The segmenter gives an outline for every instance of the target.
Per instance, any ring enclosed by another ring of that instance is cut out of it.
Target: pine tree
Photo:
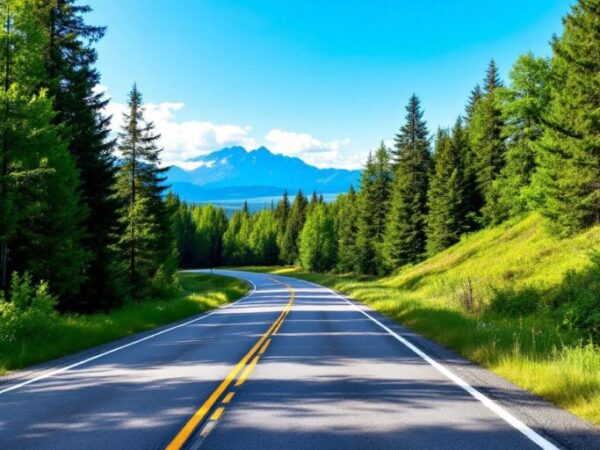
[[[511,83],[509,87],[499,90],[499,95],[504,121],[504,134],[507,144],[507,149],[505,157],[505,164],[493,186],[499,203],[497,214],[492,223],[496,223],[529,210],[530,185],[532,176],[536,169],[536,156],[539,142],[543,135],[543,117],[548,107],[550,100],[550,88],[549,84],[550,70],[548,59],[536,58],[530,53],[519,58],[510,73]]]
[[[308,204],[306,198],[300,190],[295,198],[290,211],[290,215],[283,238],[281,249],[281,259],[284,264],[295,264],[298,259],[298,237],[304,225]]]
[[[252,218],[253,223],[251,232],[249,237],[249,241],[253,257],[252,263],[262,265],[273,265],[277,263],[279,255],[279,250],[277,242],[277,232],[278,224],[275,218],[275,213],[271,210],[262,210],[255,214]]]
[[[55,125],[52,104],[45,91],[38,89],[44,76],[43,51],[47,38],[36,14],[37,6],[33,0],[6,0],[0,6],[0,68],[1,72],[0,107],[0,212],[0,281],[5,289],[11,271],[28,271],[35,279],[48,281],[53,292],[60,296],[60,308],[68,308],[84,277],[83,271],[88,255],[80,249],[81,231],[80,224],[84,216],[78,193],[79,182],[77,171],[60,135],[60,127]]]
[[[358,199],[354,188],[351,186],[347,194],[339,196],[337,200],[338,206],[336,220],[336,231],[338,238],[337,246],[338,250],[337,263],[337,267],[340,272],[348,272],[356,270],[357,266],[357,257],[358,253],[357,242],[358,227],[356,215],[358,204]]]
[[[494,217],[498,214],[498,199],[492,187],[494,182],[498,177],[504,164],[504,158],[505,146],[503,134],[503,121],[496,90],[502,86],[495,61],[491,60],[488,68],[484,88],[484,95],[476,104],[472,119],[469,124],[469,135],[471,150],[473,154],[473,162],[476,173],[478,190],[484,201],[481,220],[485,224],[489,224],[495,221]]]
[[[275,218],[277,222],[277,238],[278,246],[281,247],[283,242],[283,239],[289,218],[291,208],[290,204],[287,190],[285,190],[283,195],[277,204],[275,211]]]
[[[383,249],[387,269],[392,270],[404,264],[417,261],[425,254],[426,238],[425,229],[427,210],[427,199],[428,181],[431,165],[428,132],[418,98],[414,94],[408,102],[406,122],[397,135],[395,147],[396,166],[394,177],[390,210],[388,217]]]
[[[551,229],[558,234],[567,235],[583,228],[600,222],[600,144],[598,138],[600,134],[600,122],[596,119],[600,114],[600,103],[598,99],[598,75],[600,71],[600,61],[598,57],[600,50],[600,0],[579,0],[564,20],[564,30],[562,36],[553,40],[552,76],[550,82],[551,95],[552,99],[544,120],[544,135],[541,141],[538,158],[539,168],[534,178],[536,203],[542,214],[548,218]]]
[[[320,203],[316,203],[309,211],[307,215],[306,222],[301,232],[299,246],[299,260],[302,267],[310,271],[323,272],[331,269],[335,266],[337,249],[336,248],[336,237],[333,217],[329,213],[327,205]]]
[[[134,84],[128,100],[129,111],[124,114],[124,125],[119,141],[119,148],[123,159],[117,177],[117,195],[122,204],[120,211],[120,219],[125,230],[118,243],[119,254],[128,277],[132,296],[138,297],[153,285],[168,284],[175,269],[174,259],[175,255],[171,224],[171,213],[162,196],[166,188],[164,184],[166,168],[160,168],[160,150],[156,145],[159,135],[154,134],[154,124],[144,121],[142,95]]]
[[[464,167],[463,159],[464,155],[460,146],[455,145],[460,138],[456,138],[462,131],[462,121],[459,117],[453,130],[452,137],[446,130],[439,130],[436,139],[434,157],[435,167],[430,182],[428,194],[427,239],[427,252],[431,256],[457,242],[465,229]]]
[[[372,274],[382,272],[383,266],[381,248],[386,226],[386,218],[389,208],[390,190],[392,182],[392,170],[389,151],[382,142],[376,152],[374,158],[370,153],[365,168],[361,176],[361,184],[358,199],[358,214],[357,245],[358,249],[357,268],[359,272]]]
[[[469,97],[468,102],[465,108],[465,119],[467,126],[471,121],[473,117],[475,110],[476,105],[483,96],[483,91],[478,83],[471,92]]]
[[[85,24],[84,15],[91,11],[89,6],[77,5],[76,0],[42,0],[38,4],[38,12],[47,32],[48,37],[45,52],[45,71],[47,75],[42,84],[47,87],[57,112],[55,123],[63,124],[63,138],[67,141],[80,175],[81,183],[80,190],[83,204],[88,212],[84,224],[85,230],[82,246],[90,256],[85,273],[86,279],[73,307],[80,310],[91,310],[113,306],[120,302],[119,285],[113,261],[114,257],[113,250],[119,230],[117,224],[117,204],[114,197],[113,187],[115,182],[116,166],[112,152],[114,143],[109,137],[110,127],[109,118],[103,117],[103,111],[108,102],[101,93],[95,92],[101,78],[94,66],[98,57],[93,45],[103,37],[105,28]]]

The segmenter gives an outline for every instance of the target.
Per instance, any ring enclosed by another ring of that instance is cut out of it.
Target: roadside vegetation
[[[139,302],[130,302],[109,312],[84,315],[70,314],[59,314],[53,309],[56,299],[49,294],[46,284],[34,286],[28,276],[13,276],[10,302],[0,299],[0,375],[15,370],[99,345],[212,309],[240,298],[249,290],[244,282],[229,277],[201,274],[181,273],[177,276],[178,282],[164,298]]]
[[[306,279],[338,290],[484,366],[524,388],[555,403],[600,426],[600,349],[596,346],[600,327],[599,297],[600,287],[600,225],[566,239],[559,239],[548,233],[540,215],[533,214],[520,221],[516,220],[470,235],[454,246],[418,264],[404,267],[392,275],[383,277],[328,273],[310,273],[298,268],[280,267],[250,267],[250,270],[265,271]]]

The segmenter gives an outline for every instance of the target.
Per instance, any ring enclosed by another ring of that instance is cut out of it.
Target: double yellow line
[[[166,450],[178,450],[182,448],[194,431],[210,411],[240,372],[245,368],[235,385],[237,387],[243,384],[256,365],[260,357],[266,350],[271,341],[270,337],[278,331],[292,307],[295,297],[294,289],[288,284],[272,279],[272,281],[286,286],[290,293],[289,300],[286,306],[275,321],[270,327],[260,338],[248,352],[236,365],[222,382],[188,421],[185,425],[167,446]],[[226,398],[228,403],[234,395],[230,392]],[[220,409],[217,420],[224,410]]]

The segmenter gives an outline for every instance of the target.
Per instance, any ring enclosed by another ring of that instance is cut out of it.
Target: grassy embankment
[[[600,250],[600,226],[562,241],[547,234],[540,216],[533,215],[524,219],[471,235],[453,247],[417,265],[403,268],[393,275],[381,278],[328,274],[312,274],[289,268],[253,268],[306,279],[331,287],[367,304],[382,313],[486,367],[526,389],[549,400],[600,426],[600,348],[591,343],[592,336],[600,336],[600,330],[592,327],[600,322],[600,261],[593,253]]]
[[[182,273],[178,275],[180,286],[174,297],[167,300],[153,300],[127,304],[121,308],[107,313],[88,315],[58,315],[48,333],[43,335],[30,335],[15,342],[8,343],[0,341],[0,374],[25,367],[115,340],[139,332],[147,330],[199,313],[212,309],[242,297],[249,289],[244,282],[228,277],[212,275]]]

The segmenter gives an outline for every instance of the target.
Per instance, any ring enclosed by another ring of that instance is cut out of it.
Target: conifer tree
[[[503,132],[507,143],[507,149],[505,157],[505,164],[493,186],[498,200],[498,208],[492,223],[496,223],[529,210],[529,202],[531,178],[536,169],[536,156],[539,142],[543,135],[543,118],[550,101],[550,88],[549,84],[550,72],[548,59],[534,57],[532,53],[519,57],[510,73],[511,83],[509,87],[498,91],[505,123]]]
[[[484,95],[480,85],[477,84],[470,94],[467,104],[465,108],[465,119],[467,126],[471,122],[476,106],[479,101]]]
[[[429,174],[431,167],[431,156],[429,146],[428,132],[418,98],[414,95],[410,98],[407,108],[406,122],[401,129],[396,138],[395,150],[396,166],[393,183],[390,210],[388,217],[383,249],[387,269],[392,270],[406,263],[418,261],[425,254],[426,238],[425,228],[427,211],[427,195]]]
[[[358,226],[356,218],[358,203],[357,194],[351,185],[347,194],[339,196],[337,200],[338,206],[336,220],[336,231],[338,238],[337,246],[338,250],[337,263],[337,267],[340,272],[348,272],[357,270],[357,263],[358,249],[357,242]]]
[[[112,262],[114,258],[113,249],[118,234],[117,209],[113,188],[115,180],[116,166],[112,152],[114,143],[110,138],[109,118],[103,116],[103,111],[108,103],[103,94],[96,91],[101,76],[94,66],[98,57],[93,45],[103,37],[105,28],[88,25],[83,17],[92,10],[89,6],[80,5],[74,0],[42,0],[37,3],[39,15],[48,36],[45,48],[45,76],[41,84],[49,89],[49,96],[53,97],[56,112],[55,123],[63,124],[63,136],[75,161],[81,180],[80,192],[87,214],[84,224],[83,247],[90,256],[85,273],[86,278],[74,307],[80,310],[91,310],[110,307],[120,302],[119,285],[115,268]]]
[[[484,224],[489,224],[494,222],[498,212],[499,205],[497,196],[493,189],[493,183],[497,179],[504,164],[505,142],[504,144],[503,128],[504,124],[498,98],[497,91],[502,85],[495,62],[492,59],[487,70],[484,88],[484,95],[476,104],[472,120],[469,124],[469,136],[474,166],[476,170],[477,187],[484,202],[481,212],[481,219]]]
[[[88,254],[80,248],[81,232],[80,224],[84,215],[78,193],[79,182],[77,171],[61,137],[60,128],[55,125],[52,104],[45,91],[38,90],[43,78],[43,49],[46,44],[46,35],[36,13],[37,6],[33,0],[7,0],[0,4],[0,72],[1,81],[0,94],[0,216],[0,281],[5,289],[11,271],[28,271],[35,279],[48,281],[53,292],[60,295],[60,308],[68,308],[84,277],[83,271]]]
[[[600,21],[600,0],[580,0],[573,6],[571,11],[564,19],[564,30],[562,36],[553,40],[552,76],[550,82],[552,100],[544,121],[544,133],[539,150],[538,160],[539,166],[534,182],[536,203],[548,221],[553,231],[562,235],[567,235],[583,228],[600,222],[600,144],[598,138],[600,134],[600,122],[596,119],[600,114],[600,104],[598,100],[598,75],[600,71],[600,36],[598,32]]]
[[[389,151],[382,142],[376,151],[374,158],[370,153],[365,167],[361,176],[361,183],[358,201],[357,245],[358,249],[357,268],[359,272],[372,274],[382,272],[383,265],[381,249],[386,226],[386,218],[389,208],[390,190],[392,182],[392,169]]]
[[[461,138],[456,138],[462,131],[462,121],[459,117],[453,130],[453,137],[445,130],[438,130],[435,144],[434,161],[435,167],[430,182],[428,194],[427,239],[427,253],[432,255],[450,246],[458,241],[465,228],[464,168],[462,148],[455,144]]]
[[[160,149],[155,145],[160,136],[154,133],[154,125],[144,120],[142,96],[135,84],[128,99],[128,112],[124,113],[124,125],[119,141],[119,148],[123,159],[117,177],[117,195],[123,206],[120,209],[120,220],[125,231],[118,242],[119,253],[130,284],[131,295],[136,297],[147,291],[149,283],[156,285],[168,284],[175,270],[174,259],[175,255],[171,224],[171,213],[162,196],[166,188],[164,184],[166,168],[160,166]]]
[[[308,205],[308,201],[301,191],[299,191],[295,198],[290,211],[290,215],[283,238],[281,249],[281,259],[284,264],[295,264],[298,259],[298,237],[304,225]]]
[[[281,247],[283,242],[283,239],[289,218],[291,205],[290,204],[287,190],[285,190],[283,195],[277,204],[275,211],[275,219],[277,222],[277,238],[278,246]]]

